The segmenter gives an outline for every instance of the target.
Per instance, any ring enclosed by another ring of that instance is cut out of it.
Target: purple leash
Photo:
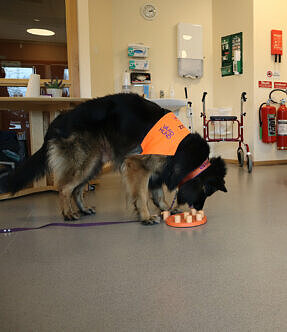
[[[111,225],[118,224],[131,223],[140,222],[138,221],[121,221],[115,222],[109,221],[111,222],[88,223],[75,224],[69,223],[51,223],[36,227],[24,227],[6,228],[0,229],[0,234],[7,234],[11,233],[24,231],[35,230],[51,227],[55,226],[66,227],[75,227],[73,228],[82,227],[87,227],[98,226]]]
[[[169,210],[172,210],[173,207],[177,197],[178,191],[177,189],[176,192],[170,207]]]

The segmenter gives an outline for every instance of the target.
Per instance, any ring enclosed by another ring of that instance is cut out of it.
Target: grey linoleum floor
[[[53,228],[0,236],[0,331],[22,332],[31,331],[237,331],[287,331],[287,166],[281,166],[257,167],[251,175],[236,166],[229,166],[227,180],[228,194],[217,193],[206,202],[205,211],[208,217],[208,224],[195,229],[175,229],[162,224],[148,227],[137,223],[84,228]],[[16,227],[38,225],[62,220],[58,214],[57,193],[45,193],[13,200],[0,202],[0,227]],[[119,176],[114,174],[106,174],[101,179],[96,191],[88,194],[88,200],[94,203],[98,211],[98,215],[84,218],[85,222],[132,219],[132,212],[127,210]]]

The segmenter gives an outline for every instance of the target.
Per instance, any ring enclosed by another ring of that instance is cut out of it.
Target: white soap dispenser
[[[125,93],[129,93],[131,90],[130,73],[126,70],[123,75],[122,86],[122,92]]]
[[[169,97],[172,98],[174,98],[175,97],[175,93],[173,85],[170,85],[169,93]]]

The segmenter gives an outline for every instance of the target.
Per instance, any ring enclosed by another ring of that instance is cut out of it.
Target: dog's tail
[[[43,146],[35,153],[29,158],[20,165],[16,169],[0,179],[0,192],[9,192],[14,194],[28,185],[34,181],[39,179],[43,177],[46,173],[48,168],[47,161],[47,145],[45,141]]]

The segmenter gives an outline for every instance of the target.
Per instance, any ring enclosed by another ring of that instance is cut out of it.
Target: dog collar
[[[187,174],[179,184],[178,187],[181,187],[183,184],[199,175],[201,173],[208,168],[211,164],[209,160],[207,158],[199,167]]]

